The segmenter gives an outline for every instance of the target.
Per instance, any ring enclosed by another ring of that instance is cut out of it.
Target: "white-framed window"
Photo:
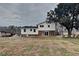
[[[26,32],[26,29],[24,27],[24,32]]]
[[[40,25],[40,27],[44,27],[44,25]]]
[[[29,30],[32,31],[32,29]]]
[[[36,32],[36,29],[34,29],[34,32]]]
[[[50,27],[50,25],[47,26]]]

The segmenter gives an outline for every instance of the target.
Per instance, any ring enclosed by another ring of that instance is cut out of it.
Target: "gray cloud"
[[[51,3],[11,3],[13,4],[9,3],[10,4],[6,3],[2,4],[1,2],[0,7],[0,26],[6,26],[13,25],[18,26],[22,25],[20,26],[27,25],[34,25],[40,22],[45,20],[46,19],[46,15],[48,11],[55,8],[57,4]]]

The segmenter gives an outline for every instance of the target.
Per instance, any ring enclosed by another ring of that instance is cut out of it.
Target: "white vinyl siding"
[[[21,30],[21,34],[38,34],[37,28],[22,28]],[[24,29],[26,29],[26,32],[24,32]],[[31,30],[32,30],[32,31],[31,32]]]
[[[44,30],[42,31],[47,30],[55,30],[55,23],[45,23],[47,22],[40,24],[38,26],[38,30]],[[44,27],[40,27],[40,25],[44,25]]]

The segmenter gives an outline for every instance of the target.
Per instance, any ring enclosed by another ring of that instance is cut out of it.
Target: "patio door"
[[[47,32],[46,30],[44,33],[45,36],[48,36],[49,34],[48,30]]]

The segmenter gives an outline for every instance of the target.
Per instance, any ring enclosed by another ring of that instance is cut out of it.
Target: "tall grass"
[[[65,56],[78,55],[79,55],[79,39],[77,38],[68,38],[54,37],[32,37],[34,38],[30,37],[29,38],[23,37],[16,37],[18,38],[14,37],[0,37],[0,56],[22,56],[20,55],[27,56],[34,56],[32,55],[37,56],[37,55],[44,56],[63,56],[61,55]]]

